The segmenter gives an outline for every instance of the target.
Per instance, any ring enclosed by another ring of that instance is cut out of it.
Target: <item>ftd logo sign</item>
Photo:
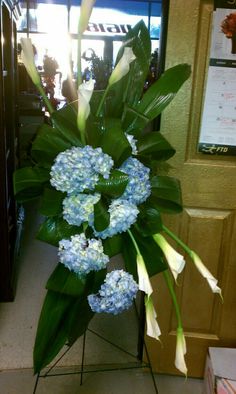
[[[131,25],[127,24],[120,24],[100,23],[92,23],[90,22],[86,31],[86,32],[94,34],[110,34],[114,35],[119,34],[123,35],[127,33],[131,28]]]

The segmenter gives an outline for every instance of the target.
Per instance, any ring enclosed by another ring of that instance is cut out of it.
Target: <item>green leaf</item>
[[[113,198],[117,198],[123,194],[128,183],[129,178],[128,175],[118,170],[112,170],[109,178],[107,179],[102,178],[104,177],[100,177],[98,182],[95,187],[96,191],[107,195]]]
[[[71,142],[66,141],[60,132],[60,131],[46,124],[40,125],[40,127],[35,140],[32,145],[31,154],[33,159],[37,161],[40,165],[47,168],[52,166],[53,162],[55,158],[60,152],[64,151],[72,146]]]
[[[112,157],[116,164],[118,166],[122,164],[124,160],[125,160],[131,155],[132,151],[131,147],[122,129],[120,119],[110,118],[106,118],[104,121],[104,131],[101,138],[100,145],[104,153],[106,153]]]
[[[54,111],[51,116],[54,127],[58,129],[64,138],[64,139],[70,143],[74,146],[83,146],[83,144],[81,143],[79,131],[77,127],[77,110],[78,102],[74,102],[70,104],[57,111]]]
[[[151,206],[147,204],[145,204],[140,207],[140,213],[138,217],[137,221],[135,225],[136,229],[144,236],[149,236],[153,234],[155,234],[161,231],[162,229],[162,222],[161,218],[160,213],[156,208]]]
[[[64,197],[65,199],[65,194],[61,192],[54,189],[49,188],[45,188],[44,191],[41,202],[41,205],[39,211],[42,215],[49,216],[55,216],[61,213],[62,211],[62,204]]]
[[[94,224],[95,230],[100,232],[101,231],[105,230],[108,226],[110,222],[110,215],[108,211],[108,207],[104,199],[102,198],[95,204],[94,205]]]
[[[118,82],[112,86],[110,93],[112,97],[112,100],[108,101],[107,106],[110,114],[114,117],[119,117],[123,110],[123,104],[128,103],[130,107],[137,104],[142,94],[144,85],[149,69],[151,54],[151,43],[148,31],[143,21],[141,21],[128,32],[124,40],[124,44],[119,51],[116,62],[116,65],[124,53],[124,47],[131,47],[136,57],[136,58],[131,64],[129,73]]]
[[[102,241],[104,250],[104,253],[108,255],[110,257],[112,257],[116,255],[122,251],[122,236],[119,234],[116,235],[110,238],[106,238],[106,239]]]
[[[81,296],[84,292],[86,285],[86,277],[81,277],[64,266],[63,264],[59,263],[49,278],[46,285],[47,289],[67,295],[75,297]]]
[[[160,133],[161,132],[151,132],[144,135],[138,140],[137,145],[138,151],[140,155],[150,156],[152,160],[156,160],[159,161],[163,160],[167,160],[175,154],[175,150],[169,143]]]
[[[68,336],[68,316],[74,304],[74,297],[67,296],[63,294],[51,291],[48,291],[46,295],[40,316],[36,336],[34,348],[34,372],[38,373],[51,362],[65,344]]]
[[[41,225],[37,234],[37,239],[55,246],[58,246],[59,241],[62,239],[69,239],[71,235],[79,234],[83,231],[81,227],[69,225],[63,218],[59,216],[54,216],[56,217],[50,217],[45,220]]]
[[[82,335],[84,334],[88,327],[89,323],[93,317],[94,315],[89,305],[86,296],[86,298],[76,300],[70,315],[70,318],[68,322],[68,342],[69,346],[72,346],[75,341]]]
[[[124,129],[128,132],[132,134],[137,134],[141,132],[148,122],[152,120],[160,114],[173,99],[183,84],[189,77],[191,72],[191,67],[187,64],[180,64],[173,67],[164,72],[160,78],[147,90],[143,97],[137,105],[130,108],[130,112],[127,118],[124,122]],[[132,116],[133,118],[132,122],[131,120]]]
[[[152,193],[149,199],[150,203],[162,212],[171,213],[178,213],[182,211],[182,201],[181,186],[179,180],[175,178],[167,176],[156,176],[151,179],[151,183]]]
[[[163,253],[152,237],[143,237],[133,229],[131,229],[137,243],[146,265],[147,270],[150,277],[154,275],[163,271],[168,268],[164,258],[163,257]],[[125,264],[127,271],[131,273],[134,277],[137,282],[138,280],[136,259],[137,253],[129,236],[126,232],[123,236],[124,239],[123,243],[124,247],[123,246],[122,254],[124,258]]]
[[[18,202],[25,202],[33,199],[38,197],[42,194],[45,183],[50,179],[49,171],[45,169],[37,167],[25,167],[19,169],[14,172],[13,179],[14,190],[15,196]]]

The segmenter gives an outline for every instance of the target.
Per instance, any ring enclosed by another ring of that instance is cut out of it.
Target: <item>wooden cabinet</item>
[[[16,31],[17,5],[9,0],[0,1],[0,28],[1,32],[0,41],[0,183],[1,187],[0,200],[0,237],[1,241],[0,252],[0,301],[12,301],[14,298],[14,293],[16,273],[16,254],[22,219],[22,215],[14,200],[12,176],[17,164],[17,155],[18,137],[17,133],[18,125],[17,96],[17,54]]]

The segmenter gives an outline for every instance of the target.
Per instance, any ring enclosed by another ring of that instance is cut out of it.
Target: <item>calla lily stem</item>
[[[78,87],[80,86],[82,82],[82,78],[81,61],[81,44],[82,38],[81,34],[78,34],[77,51],[77,83]]]
[[[104,93],[99,104],[96,114],[97,118],[100,115],[102,108],[104,104],[105,99],[106,99],[108,92],[110,88],[110,85],[108,84]]]
[[[169,291],[173,302],[174,307],[177,320],[177,322],[178,328],[182,328],[182,323],[180,311],[176,296],[171,278],[169,272],[166,270],[167,271],[163,271],[163,274]]]
[[[134,237],[131,231],[128,229],[127,231],[132,241],[138,255],[141,255],[141,253]]]
[[[48,110],[51,115],[54,111],[54,109],[43,88],[41,84],[37,84],[36,86],[40,93],[43,98],[43,99]]]
[[[167,234],[174,240],[175,240],[177,244],[181,246],[184,251],[191,257],[191,253],[192,253],[191,249],[183,242],[170,230],[165,226],[163,224],[162,227],[163,231]]]

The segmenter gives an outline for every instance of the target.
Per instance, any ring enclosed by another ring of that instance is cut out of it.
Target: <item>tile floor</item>
[[[48,277],[57,263],[56,249],[35,239],[35,234],[39,223],[34,205],[28,205],[26,212],[25,230],[22,240],[22,246],[19,259],[19,275],[16,298],[13,303],[0,303],[0,394],[32,394],[35,382],[32,370],[32,351],[38,318],[45,293],[44,286]],[[155,394],[154,386],[148,369],[128,369],[105,372],[88,373],[84,374],[83,385],[80,385],[80,375],[68,375],[44,378],[39,379],[36,394],[119,394]],[[85,365],[94,365],[123,366],[130,366],[137,352],[137,323],[134,310],[130,310],[119,316],[97,316],[91,321],[90,329],[129,352],[132,356],[116,348],[90,331],[86,337]],[[159,394],[202,394],[202,381],[198,379],[188,379],[156,374],[155,378]],[[61,361],[55,372],[70,373],[76,365],[80,365],[81,359],[82,339],[80,339]]]

